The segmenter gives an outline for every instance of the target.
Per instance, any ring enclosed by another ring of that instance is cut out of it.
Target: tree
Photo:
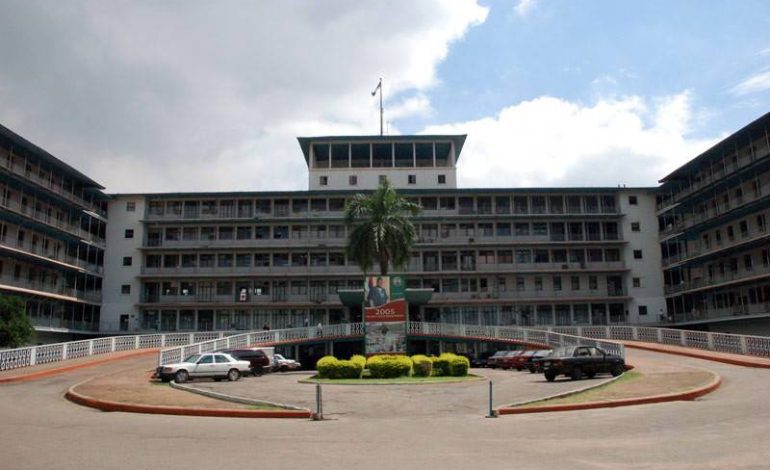
[[[416,230],[409,217],[419,215],[421,207],[400,196],[386,178],[374,193],[368,195],[358,194],[349,201],[345,208],[345,222],[349,230],[347,250],[348,256],[356,260],[360,268],[366,273],[375,263],[379,266],[381,275],[387,275],[389,264],[396,268],[404,267],[408,262],[411,250],[416,238]]]
[[[34,329],[31,324],[29,318],[25,312],[25,303],[22,298],[15,296],[0,295],[0,347],[7,347],[14,348],[22,346],[30,341],[34,334]]]

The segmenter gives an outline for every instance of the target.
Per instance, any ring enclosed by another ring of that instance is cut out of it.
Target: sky
[[[382,76],[387,134],[469,134],[458,167],[459,187],[655,186],[661,178],[770,109],[770,5],[766,0],[721,1],[511,0],[324,0],[205,1],[0,0],[0,122],[102,184],[111,193],[186,191],[251,191],[308,189],[307,167],[295,137],[327,135],[376,135],[379,131],[378,99],[370,94]]]

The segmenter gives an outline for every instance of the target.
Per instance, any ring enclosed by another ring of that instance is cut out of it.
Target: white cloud
[[[468,133],[468,138],[458,165],[459,186],[466,187],[594,186],[656,186],[659,179],[712,145],[715,141],[689,138],[688,133],[695,115],[692,109],[690,93],[686,91],[676,95],[651,99],[632,96],[619,99],[605,99],[586,105],[546,96],[504,108],[495,116],[474,121],[430,127],[424,133]]]
[[[387,119],[431,112],[425,92],[437,83],[436,70],[454,41],[460,40],[470,28],[484,22],[488,11],[473,0],[443,0],[373,2],[343,1],[186,2],[179,3],[78,0],[63,4],[32,0],[7,4],[0,18],[0,103],[0,121],[106,186],[109,192],[302,189],[307,187],[305,164],[295,138],[299,135],[379,133],[378,101],[369,95],[379,76],[384,78]]]
[[[515,5],[514,10],[520,17],[524,17],[528,15],[532,10],[535,6],[535,4],[540,0],[518,0],[517,4]]]
[[[731,89],[731,93],[736,96],[741,96],[765,91],[770,90],[770,70],[766,70],[755,74],[747,78]]]

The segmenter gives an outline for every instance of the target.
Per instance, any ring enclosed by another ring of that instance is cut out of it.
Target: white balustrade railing
[[[492,326],[409,322],[407,330],[407,335],[417,335],[443,337],[451,337],[478,338],[492,341],[497,340],[508,340],[547,345],[555,347],[575,345],[586,345],[598,347],[610,353],[624,357],[624,345],[614,342],[551,331],[505,326]]]
[[[181,360],[191,354],[235,347],[307,342],[345,337],[364,336],[364,327],[362,323],[351,323],[314,327],[261,331],[239,334],[231,332],[204,332],[157,334],[106,337],[94,339],[4,350],[0,350],[0,371],[114,352],[152,348],[160,348],[159,365]],[[410,322],[407,326],[408,334],[415,335],[490,340],[512,340],[558,346],[581,344],[593,345],[620,355],[624,354],[623,345],[611,341],[623,340],[666,344],[705,350],[770,358],[770,337],[737,335],[721,333],[633,326],[599,326],[551,327],[544,329],[528,329],[506,326],[492,326]]]
[[[324,325],[320,328],[316,327],[309,327],[251,332],[172,348],[165,348],[160,351],[158,363],[159,366],[178,362],[191,355],[231,348],[253,346],[268,346],[276,344],[280,344],[318,340],[328,340],[342,337],[363,336],[364,332],[363,323],[353,323],[349,324]]]
[[[86,340],[42,345],[38,346],[4,350],[0,350],[0,371],[55,362],[101,354],[124,351],[152,348],[159,348],[174,345],[197,343],[215,338],[227,337],[231,332],[194,332],[187,333],[152,334],[108,337]]]
[[[585,337],[612,340],[624,340],[657,343],[705,350],[761,357],[770,357],[770,337],[741,335],[713,332],[633,326],[603,326],[599,327],[551,327],[546,330]]]

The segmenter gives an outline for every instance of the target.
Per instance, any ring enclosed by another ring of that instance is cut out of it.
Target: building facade
[[[0,295],[15,294],[26,301],[26,310],[39,334],[44,337],[46,332],[94,332],[99,328],[106,227],[106,197],[102,192],[102,186],[5,127],[0,126]]]
[[[743,128],[661,180],[661,187],[525,188],[470,189],[457,187],[457,167],[466,135],[301,137],[298,146],[308,166],[308,191],[133,194],[104,195],[101,185],[0,125],[0,293],[23,296],[30,316],[38,332],[97,334],[142,331],[245,330],[359,321],[361,308],[342,305],[338,289],[361,289],[364,274],[345,253],[347,234],[343,218],[346,199],[376,188],[386,177],[403,195],[424,208],[414,221],[420,235],[404,272],[408,287],[433,290],[429,303],[409,308],[414,320],[465,324],[530,326],[656,324],[763,334],[770,332],[770,250],[765,222],[770,206],[770,113]]]
[[[724,329],[734,332],[755,332],[760,324],[763,331],[770,331],[767,320],[770,310],[770,235],[766,227],[770,209],[770,114],[766,114],[716,145],[661,180],[662,185],[658,190],[658,211],[667,311],[672,322],[683,325],[710,324],[712,329]]]
[[[347,234],[343,219],[346,198],[373,189],[386,177],[404,196],[423,206],[423,213],[414,220],[420,234],[405,272],[408,288],[430,288],[435,292],[429,304],[410,309],[410,318],[427,321],[490,325],[598,325],[657,322],[664,307],[653,188],[457,189],[456,164],[466,136],[307,137],[298,139],[309,169],[310,190],[290,192],[114,195],[109,203],[108,248],[101,329],[178,331],[183,330],[278,328],[360,320],[361,310],[343,306],[336,293],[338,289],[361,289],[364,275],[345,252]]]

